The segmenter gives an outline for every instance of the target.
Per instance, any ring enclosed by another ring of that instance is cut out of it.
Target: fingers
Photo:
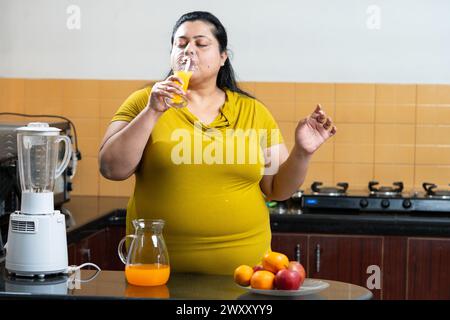
[[[335,135],[337,130],[337,129],[334,125],[330,131],[330,135]]]
[[[155,84],[152,89],[153,90],[151,91],[159,96],[165,97],[172,98],[175,96],[173,95],[178,95],[185,96],[185,92],[182,89],[180,85],[174,82],[170,81],[163,81]]]
[[[316,120],[320,127],[322,127],[325,131],[329,131],[330,135],[332,135],[336,134],[337,128],[336,130],[336,126],[333,125],[333,122],[331,118],[327,116],[325,112],[323,110],[320,104],[318,104],[313,112],[310,117]]]

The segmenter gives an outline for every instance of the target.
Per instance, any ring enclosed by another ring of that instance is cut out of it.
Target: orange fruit
[[[251,278],[250,284],[252,288],[256,289],[260,289],[269,290],[273,289],[273,286],[275,275],[271,272],[265,270],[261,270],[256,272],[255,272]]]
[[[242,265],[238,267],[237,267],[234,272],[234,281],[238,284],[242,286],[246,286],[250,285],[250,280],[254,272],[252,267],[251,267],[247,265]]]
[[[287,256],[281,253],[276,252],[272,251],[265,254],[262,261],[262,264],[265,270],[269,271],[275,274],[280,270],[288,268],[289,264],[289,260]]]

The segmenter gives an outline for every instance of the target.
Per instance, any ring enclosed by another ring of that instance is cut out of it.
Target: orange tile
[[[108,180],[100,176],[100,185],[99,183],[100,190],[99,194],[102,196],[122,196],[127,197],[131,196],[134,190],[135,179],[134,175],[126,180],[122,181],[114,181]]]
[[[134,80],[99,80],[100,99],[120,99],[123,101],[130,95],[135,91],[142,89],[146,86],[154,83],[154,81]]]
[[[415,125],[408,125],[400,124],[402,125],[394,124],[375,124],[375,144],[399,144],[397,145],[404,144],[413,145],[415,142]]]
[[[278,121],[278,125],[284,139],[285,144],[291,144],[295,143],[295,133],[296,123],[292,122],[290,122]]]
[[[373,164],[367,164],[335,163],[334,166],[334,183],[343,182],[348,182],[351,189],[367,189],[368,182],[373,179],[374,168]]]
[[[280,101],[270,101],[266,102],[263,102],[264,104],[268,109],[271,113],[275,120],[280,121],[291,121],[295,119],[295,107],[294,103],[290,102],[284,103]]]
[[[414,150],[414,145],[397,145],[391,144],[393,145],[375,145],[375,156],[374,154],[375,163],[380,164],[380,163],[387,164],[414,164],[415,151]]]
[[[335,84],[336,95],[336,99],[335,97],[336,104],[345,103],[345,104],[349,103],[358,104],[367,104],[371,105],[375,103],[375,84]]]
[[[336,143],[345,143],[366,144],[374,144],[374,125],[370,124],[351,124],[337,123],[336,126],[338,131],[334,138]]]
[[[313,154],[312,159],[313,162],[332,162],[334,158],[334,142],[333,140],[329,140],[326,142]]]
[[[99,118],[100,114],[100,103],[98,99],[69,99],[64,101],[62,114],[69,118]]]
[[[310,190],[310,185],[315,181],[321,181],[325,184],[333,184],[333,163],[329,162],[330,163],[310,163],[308,168],[307,175],[303,184],[301,187],[302,190]]]
[[[22,79],[16,79],[0,78],[0,100],[5,100],[9,102],[10,101],[22,100],[24,99],[25,81]]]
[[[62,100],[63,94],[63,80],[37,79],[25,79],[25,99],[39,99]]]
[[[429,146],[417,145],[415,153],[415,163],[419,165],[450,165],[450,145],[444,146]]]
[[[58,99],[48,98],[46,99],[42,98],[37,99],[24,99],[24,112],[28,114],[39,114],[58,115],[62,115],[63,111],[63,107],[64,107],[62,99]]]
[[[99,145],[100,142],[98,138],[79,137],[78,142],[78,146],[83,157],[98,157]]]
[[[418,125],[416,128],[416,144],[419,145],[423,144],[434,145],[438,144],[443,145],[450,145],[450,126],[438,125]]]
[[[73,195],[98,195],[99,187],[99,176],[98,161],[96,157],[82,157],[84,158],[80,161],[78,163],[77,171],[73,181]]]
[[[450,166],[443,166],[433,165],[435,166],[416,165],[415,170],[415,186],[418,188],[422,188],[422,183],[427,182],[434,183],[439,185],[443,188],[447,188],[450,180]]]
[[[410,124],[415,124],[416,114],[416,108],[415,104],[406,104],[402,105],[394,104],[377,104],[375,108],[375,121],[378,123],[387,123]]]
[[[318,103],[308,102],[297,102],[295,106],[295,119],[299,120],[303,119],[307,117],[315,111],[317,104]],[[322,108],[327,115],[327,116],[331,117],[332,121],[335,121],[335,106],[334,102],[322,102],[321,105]]]
[[[313,104],[335,102],[335,85],[330,83],[296,83],[295,87],[296,97],[296,102],[313,102]]]
[[[20,113],[24,113],[24,101],[22,100],[12,101],[10,100],[0,99],[0,112],[7,112]],[[2,118],[0,118],[0,120],[3,120],[5,116],[2,116]],[[18,119],[17,117],[14,119]]]
[[[375,108],[374,104],[354,103],[336,102],[335,113],[335,121],[345,123],[373,123],[375,120]]]
[[[100,117],[102,118],[111,119],[118,110],[120,106],[124,103],[125,99],[101,99],[99,103],[100,111]]]
[[[76,127],[78,137],[80,139],[84,137],[91,138],[99,139],[99,135],[100,121],[98,118],[89,119],[85,118],[73,118],[72,121]]]
[[[417,85],[417,104],[445,104],[450,105],[450,85]]]
[[[377,84],[376,87],[376,99],[375,97],[376,104],[391,104],[395,105],[404,104],[414,105],[416,102],[416,85],[388,84]]]
[[[335,143],[334,158],[336,162],[355,163],[368,163],[372,164],[374,160],[374,154],[373,145],[351,144],[345,144]]]
[[[255,94],[255,83],[253,82],[239,82],[238,85],[240,88],[242,90],[254,96]]]
[[[100,95],[100,88],[99,81],[95,80],[62,80],[63,86],[63,99],[99,99]]]
[[[437,106],[417,105],[417,124],[445,124],[450,125],[450,105],[446,106]]]
[[[254,82],[255,93],[258,99],[264,100],[264,98],[271,100],[275,100],[294,101],[295,97],[295,83],[289,82]]]
[[[380,186],[390,186],[394,182],[400,181],[404,183],[405,190],[410,192],[414,185],[414,165],[393,165],[379,164],[375,164],[374,169],[374,179],[380,183]]]

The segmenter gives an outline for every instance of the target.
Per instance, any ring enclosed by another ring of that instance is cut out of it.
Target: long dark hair
[[[174,25],[171,38],[171,44],[173,47],[174,36],[179,27],[184,23],[190,21],[203,21],[210,24],[214,27],[212,31],[214,36],[218,40],[220,52],[222,53],[227,51],[228,37],[224,27],[217,17],[210,13],[203,11],[194,11],[182,15]],[[220,69],[217,78],[217,87],[224,89],[229,89],[230,91],[243,94],[253,98],[253,96],[239,88],[236,81],[234,71],[228,57],[223,65]],[[170,71],[168,75],[172,75],[172,71]]]

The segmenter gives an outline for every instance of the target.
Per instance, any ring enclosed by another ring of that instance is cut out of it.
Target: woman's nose
[[[188,43],[185,48],[184,50],[184,54],[188,56],[192,56],[194,53],[194,46],[190,43]]]

